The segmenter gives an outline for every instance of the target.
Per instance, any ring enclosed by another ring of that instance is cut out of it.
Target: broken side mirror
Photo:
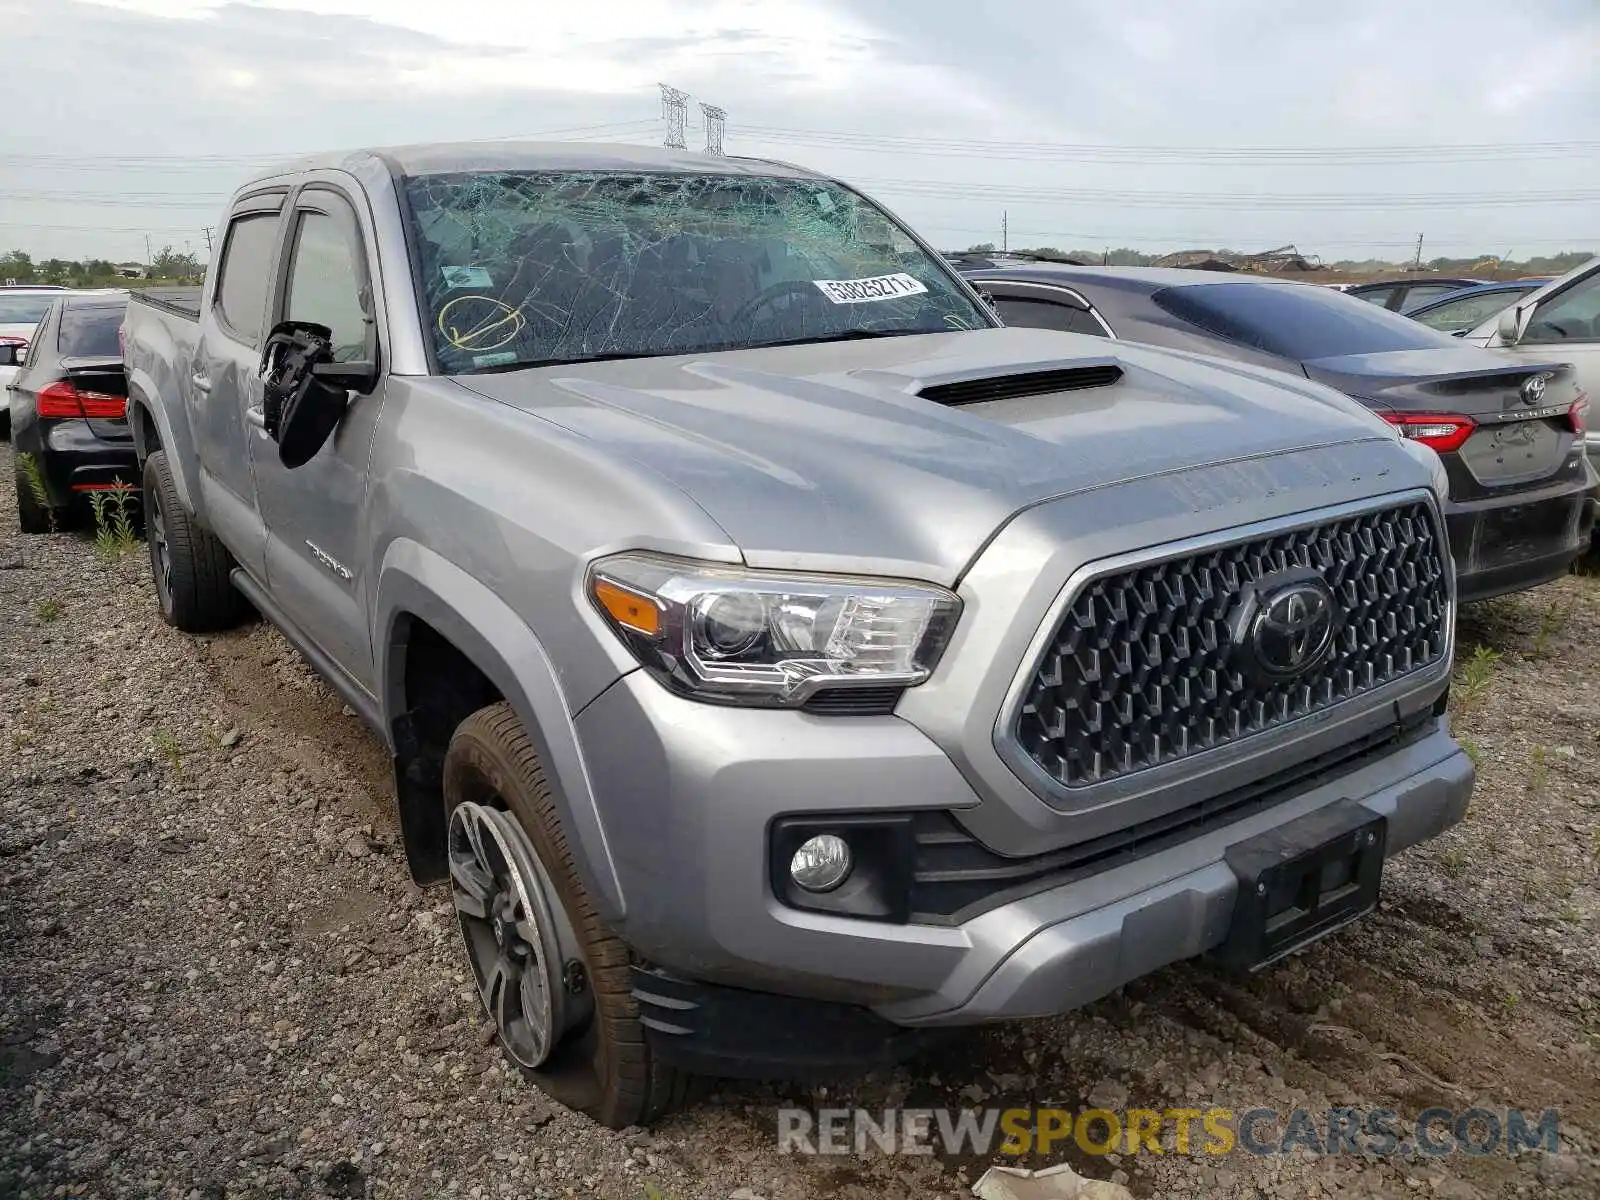
[[[287,321],[275,326],[262,350],[260,369],[264,382],[261,425],[279,446],[279,457],[284,466],[293,469],[310,461],[334,433],[348,406],[351,391],[370,392],[377,384],[377,366],[370,362],[339,362],[334,359],[330,328],[310,322]]]
[[[1500,312],[1497,323],[1497,330],[1500,342],[1505,346],[1514,346],[1519,341],[1521,329],[1521,311],[1519,306],[1514,305]]]

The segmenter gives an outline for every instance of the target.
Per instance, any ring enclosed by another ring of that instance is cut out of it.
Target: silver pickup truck
[[[1327,387],[1257,367],[1063,333],[1010,328],[921,238],[848,185],[785,164],[624,147],[495,144],[371,150],[299,162],[241,187],[222,214],[220,252],[196,306],[130,305],[125,356],[157,590],[165,619],[187,632],[223,629],[258,611],[274,622],[393,749],[400,825],[413,879],[450,887],[481,998],[509,1058],[549,1094],[613,1127],[653,1120],[694,1076],[826,1074],[891,1061],[949,1027],[1069,1011],[1171,962],[1202,954],[1241,970],[1265,966],[1372,909],[1385,859],[1460,820],[1475,776],[1446,726],[1455,601],[1437,458]]]

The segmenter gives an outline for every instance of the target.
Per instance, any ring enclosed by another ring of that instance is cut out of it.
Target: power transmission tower
[[[723,145],[723,137],[727,113],[722,108],[702,103],[700,108],[704,116],[706,140],[705,153],[715,156],[725,156]]]
[[[685,149],[686,107],[689,98],[688,94],[665,84],[659,84],[662,100],[662,115],[668,127],[663,145],[668,148]]]
[[[1002,252],[1008,252],[1009,248],[1008,241],[1008,212],[1003,209],[1002,220]]]
[[[213,254],[213,226],[204,227],[204,232],[207,246],[208,258]]]
[[[1414,267],[1414,271],[1420,270],[1420,266],[1424,235],[1419,232],[1415,256]]]

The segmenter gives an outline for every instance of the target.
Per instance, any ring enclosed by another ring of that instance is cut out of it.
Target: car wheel
[[[25,534],[45,534],[57,531],[64,523],[60,512],[40,502],[35,493],[32,480],[19,461],[14,468],[18,514],[20,531]]]
[[[143,510],[146,538],[161,615],[166,622],[185,632],[195,633],[219,631],[239,624],[249,611],[246,599],[231,585],[230,574],[235,562],[217,537],[196,523],[178,497],[164,451],[150,453],[143,471]]]
[[[577,874],[542,763],[510,706],[502,703],[482,709],[460,724],[447,750],[443,768],[452,894],[473,977],[504,1053],[526,1078],[556,1101],[614,1129],[647,1124],[684,1103],[690,1078],[653,1060],[632,994],[629,948],[602,924]]]

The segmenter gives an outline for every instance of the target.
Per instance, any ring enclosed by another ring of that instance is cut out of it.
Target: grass
[[[51,503],[42,468],[36,456],[30,452],[23,452],[16,455],[16,460],[28,482],[29,489],[36,503],[45,511],[51,533],[57,532],[57,520],[55,510]]]
[[[1541,744],[1534,747],[1531,755],[1527,789],[1527,794],[1534,799],[1542,794],[1548,781],[1549,771],[1545,747]]]
[[[1538,662],[1549,657],[1551,639],[1565,628],[1571,616],[1571,607],[1553,600],[1541,616],[1539,626],[1535,632],[1529,656]]]
[[[1503,1007],[1507,1017],[1514,1013],[1521,999],[1520,994],[1517,990],[1513,989],[1507,992],[1502,1001]]]
[[[1469,737],[1459,737],[1459,742],[1472,763],[1475,769],[1481,769],[1483,760],[1483,752],[1478,743]]]
[[[1441,858],[1441,868],[1445,875],[1452,879],[1458,879],[1465,875],[1469,866],[1466,854],[1461,848],[1455,847],[1446,851]]]
[[[1463,708],[1472,708],[1480,704],[1486,695],[1502,656],[1500,652],[1483,645],[1474,646],[1470,656],[1458,664],[1455,690]]]
[[[133,513],[138,502],[136,489],[131,484],[121,483],[110,489],[91,493],[90,498],[96,532],[95,539],[96,550],[103,561],[114,562],[137,548],[138,540],[133,521]]]
[[[177,738],[169,731],[163,729],[155,732],[152,736],[152,744],[154,748],[170,766],[174,772],[182,771],[182,748]]]
[[[59,619],[63,611],[60,602],[54,599],[45,599],[36,604],[35,613],[38,619],[44,623],[51,623]]]

